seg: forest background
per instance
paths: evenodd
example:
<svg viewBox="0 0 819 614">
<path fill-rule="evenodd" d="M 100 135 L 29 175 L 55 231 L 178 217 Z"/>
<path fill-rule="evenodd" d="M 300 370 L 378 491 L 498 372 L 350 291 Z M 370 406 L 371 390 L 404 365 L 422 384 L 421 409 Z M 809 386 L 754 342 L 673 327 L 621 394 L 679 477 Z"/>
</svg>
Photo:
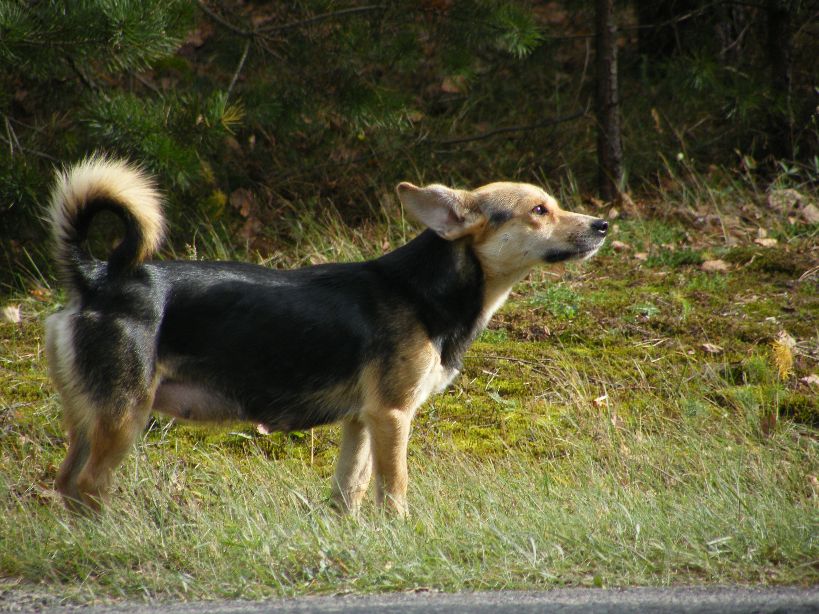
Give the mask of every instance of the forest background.
<svg viewBox="0 0 819 614">
<path fill-rule="evenodd" d="M 650 215 L 665 184 L 700 172 L 717 184 L 741 177 L 762 185 L 814 186 L 819 177 L 817 99 L 819 45 L 816 4 L 796 0 L 720 1 L 706 0 L 558 1 L 430 0 L 380 3 L 315 0 L 297 2 L 80 0 L 72 2 L 0 2 L 0 281 L 7 290 L 50 271 L 42 210 L 55 167 L 97 151 L 126 156 L 156 173 L 168 199 L 171 251 L 189 246 L 197 232 L 268 256 L 298 240 L 288 220 L 337 213 L 351 227 L 398 211 L 391 189 L 398 181 L 441 182 L 470 188 L 500 178 L 565 188 L 592 211 L 612 202 L 617 214 Z M 599 171 L 605 130 L 620 151 L 613 167 Z M 677 212 L 687 224 L 699 217 L 694 210 Z"/>
</svg>

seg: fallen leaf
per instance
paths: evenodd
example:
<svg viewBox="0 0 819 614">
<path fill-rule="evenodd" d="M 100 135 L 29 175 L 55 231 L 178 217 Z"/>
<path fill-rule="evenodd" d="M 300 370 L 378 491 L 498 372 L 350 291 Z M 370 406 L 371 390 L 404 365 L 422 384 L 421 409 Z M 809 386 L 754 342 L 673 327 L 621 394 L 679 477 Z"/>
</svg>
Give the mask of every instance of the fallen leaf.
<svg viewBox="0 0 819 614">
<path fill-rule="evenodd" d="M 784 212 L 795 209 L 804 201 L 804 197 L 801 193 L 794 189 L 773 189 L 768 193 L 767 202 L 769 207 L 777 211 Z"/>
<path fill-rule="evenodd" d="M 619 211 L 615 208 L 613 208 L 609 210 L 607 217 L 612 220 L 617 219 L 620 215 Z"/>
<path fill-rule="evenodd" d="M 262 225 L 261 221 L 254 217 L 248 217 L 242 227 L 239 231 L 240 236 L 247 241 L 253 240 L 262 230 Z"/>
<path fill-rule="evenodd" d="M 723 348 L 717 345 L 709 343 L 705 343 L 701 346 L 705 352 L 712 354 L 718 354 L 723 352 Z"/>
<path fill-rule="evenodd" d="M 420 111 L 416 110 L 412 110 L 407 113 L 407 118 L 410 122 L 415 123 L 420 122 L 424 118 L 424 114 Z"/>
<path fill-rule="evenodd" d="M 648 253 L 643 252 L 639 252 L 634 254 L 634 258 L 641 261 L 646 261 L 648 258 Z"/>
<path fill-rule="evenodd" d="M 794 349 L 796 346 L 796 341 L 786 330 L 781 330 L 777 335 L 776 341 L 789 348 L 790 349 Z"/>
<path fill-rule="evenodd" d="M 451 94 L 460 94 L 465 92 L 466 88 L 466 78 L 462 75 L 454 75 L 445 77 L 442 82 L 440 88 L 443 92 Z"/>
<path fill-rule="evenodd" d="M 764 247 L 772 247 L 777 245 L 778 241 L 773 238 L 758 238 L 754 240 L 755 243 Z"/>
<path fill-rule="evenodd" d="M 656 108 L 651 108 L 650 112 L 655 126 L 655 130 L 660 134 L 664 133 L 663 132 L 659 114 Z"/>
<path fill-rule="evenodd" d="M 214 29 L 208 21 L 200 21 L 198 27 L 189 32 L 184 41 L 185 44 L 189 44 L 196 48 L 202 47 L 213 35 Z"/>
<path fill-rule="evenodd" d="M 629 250 L 632 248 L 627 244 L 617 240 L 611 242 L 611 246 L 614 251 L 620 252 Z"/>
<path fill-rule="evenodd" d="M 724 272 L 728 271 L 728 264 L 722 260 L 719 259 L 715 260 L 707 260 L 703 262 L 700 266 L 700 270 L 707 272 Z"/>
<path fill-rule="evenodd" d="M 811 374 L 805 377 L 799 379 L 800 382 L 805 384 L 809 386 L 815 386 L 819 387 L 819 375 L 815 374 Z"/>
<path fill-rule="evenodd" d="M 239 188 L 231 193 L 229 199 L 230 204 L 237 210 L 241 216 L 246 218 L 250 216 L 252 204 L 253 204 L 253 193 L 244 188 Z"/>
<path fill-rule="evenodd" d="M 49 289 L 41 287 L 36 287 L 29 291 L 30 295 L 37 300 L 43 302 L 49 300 L 51 295 L 51 291 Z"/>
<path fill-rule="evenodd" d="M 225 143 L 227 147 L 233 151 L 238 154 L 242 154 L 242 147 L 238 140 L 234 137 L 229 135 L 225 139 Z"/>
<path fill-rule="evenodd" d="M 625 212 L 631 217 L 633 217 L 637 215 L 639 211 L 637 206 L 632 199 L 628 193 L 622 192 L 619 196 L 617 201 L 622 207 Z"/>
<path fill-rule="evenodd" d="M 22 319 L 21 314 L 21 310 L 19 305 L 6 305 L 0 312 L 0 320 L 13 323 L 20 323 Z"/>
<path fill-rule="evenodd" d="M 808 204 L 803 207 L 799 213 L 803 220 L 808 223 L 813 224 L 819 223 L 819 208 L 812 204 Z"/>
</svg>

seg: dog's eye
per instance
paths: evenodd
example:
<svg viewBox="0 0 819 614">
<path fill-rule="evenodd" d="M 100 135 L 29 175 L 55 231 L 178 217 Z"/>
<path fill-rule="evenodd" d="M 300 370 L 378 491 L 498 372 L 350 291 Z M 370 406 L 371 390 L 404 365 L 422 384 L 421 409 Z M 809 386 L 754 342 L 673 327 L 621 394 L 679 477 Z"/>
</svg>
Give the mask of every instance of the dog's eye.
<svg viewBox="0 0 819 614">
<path fill-rule="evenodd" d="M 536 215 L 541 216 L 545 215 L 548 213 L 548 209 L 543 205 L 541 204 L 536 206 L 532 209 L 532 213 Z"/>
</svg>

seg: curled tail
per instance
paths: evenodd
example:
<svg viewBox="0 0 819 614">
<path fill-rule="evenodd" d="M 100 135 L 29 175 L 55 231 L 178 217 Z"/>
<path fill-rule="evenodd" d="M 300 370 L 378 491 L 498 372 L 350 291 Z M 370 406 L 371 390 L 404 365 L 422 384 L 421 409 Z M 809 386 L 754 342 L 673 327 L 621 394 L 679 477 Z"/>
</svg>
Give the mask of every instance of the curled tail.
<svg viewBox="0 0 819 614">
<path fill-rule="evenodd" d="M 58 173 L 51 193 L 50 220 L 56 243 L 56 256 L 60 274 L 69 288 L 81 290 L 89 286 L 88 268 L 82 266 L 93 259 L 84 245 L 93 218 L 101 211 L 110 211 L 117 215 L 124 225 L 124 237 L 108 257 L 108 274 L 115 274 L 132 269 L 158 249 L 164 233 L 164 221 L 162 213 L 162 199 L 153 181 L 142 169 L 129 163 L 96 155 Z"/>
</svg>

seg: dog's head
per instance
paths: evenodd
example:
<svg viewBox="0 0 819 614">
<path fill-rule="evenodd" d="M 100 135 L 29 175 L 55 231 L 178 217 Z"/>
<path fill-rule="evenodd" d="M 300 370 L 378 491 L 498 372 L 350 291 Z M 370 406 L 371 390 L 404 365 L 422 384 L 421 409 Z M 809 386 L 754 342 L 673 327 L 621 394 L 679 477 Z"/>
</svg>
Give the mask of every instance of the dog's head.
<svg viewBox="0 0 819 614">
<path fill-rule="evenodd" d="M 603 244 L 609 226 L 605 220 L 562 210 L 555 199 L 543 190 L 530 184 L 502 182 L 488 184 L 473 191 L 458 190 L 435 184 L 421 188 L 405 182 L 398 185 L 397 190 L 401 202 L 416 218 L 448 241 L 471 236 L 474 250 L 487 274 L 493 276 L 519 275 L 541 262 L 551 263 L 591 257 Z"/>
</svg>

